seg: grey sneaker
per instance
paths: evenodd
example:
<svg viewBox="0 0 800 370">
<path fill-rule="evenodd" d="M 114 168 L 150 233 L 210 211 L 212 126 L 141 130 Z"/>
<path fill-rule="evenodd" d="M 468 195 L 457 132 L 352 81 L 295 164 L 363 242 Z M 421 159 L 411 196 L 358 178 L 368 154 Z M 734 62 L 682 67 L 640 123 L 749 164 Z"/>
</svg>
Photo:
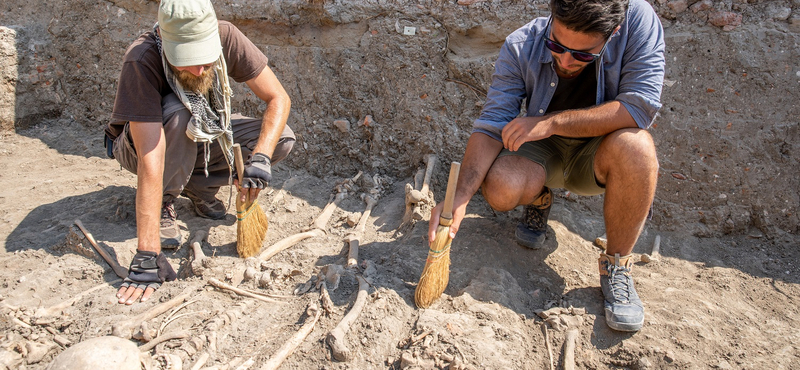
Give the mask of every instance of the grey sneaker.
<svg viewBox="0 0 800 370">
<path fill-rule="evenodd" d="M 515 238 L 518 244 L 533 249 L 537 249 L 541 247 L 546 237 L 546 232 L 547 222 L 552 203 L 552 193 L 548 187 L 544 187 L 538 198 L 532 204 L 524 206 L 524 210 L 522 220 L 517 226 L 515 233 Z"/>
<path fill-rule="evenodd" d="M 162 206 L 160 224 L 160 236 L 162 248 L 174 249 L 180 246 L 182 242 L 182 238 L 179 227 L 177 223 L 177 214 L 172 201 L 163 202 Z"/>
<path fill-rule="evenodd" d="M 215 198 L 213 200 L 209 201 L 201 199 L 197 196 L 187 190 L 185 190 L 181 193 L 192 201 L 194 210 L 199 217 L 207 218 L 216 220 L 224 218 L 227 213 L 227 209 L 221 201 Z"/>
<path fill-rule="evenodd" d="M 610 328 L 618 331 L 633 332 L 640 330 L 644 321 L 644 307 L 635 289 L 631 273 L 631 269 L 633 265 L 632 255 L 620 257 L 618 253 L 613 256 L 602 253 L 599 259 L 600 280 L 605 302 L 604 301 L 606 323 Z"/>
</svg>

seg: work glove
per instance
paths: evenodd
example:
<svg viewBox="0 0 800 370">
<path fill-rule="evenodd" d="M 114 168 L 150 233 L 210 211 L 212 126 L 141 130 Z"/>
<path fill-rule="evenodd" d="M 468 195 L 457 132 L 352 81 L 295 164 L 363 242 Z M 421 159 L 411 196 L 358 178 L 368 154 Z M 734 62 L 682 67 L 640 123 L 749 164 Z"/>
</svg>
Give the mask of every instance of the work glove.
<svg viewBox="0 0 800 370">
<path fill-rule="evenodd" d="M 155 290 L 159 288 L 163 282 L 176 280 L 177 275 L 163 253 L 159 253 L 137 250 L 130 265 L 128 277 L 123 282 L 121 287 L 126 287 L 131 286 L 145 290 L 149 287 Z"/>
<path fill-rule="evenodd" d="M 270 157 L 262 153 L 253 153 L 245 163 L 241 186 L 244 188 L 253 188 L 264 189 L 268 184 L 271 179 L 271 161 Z"/>
</svg>

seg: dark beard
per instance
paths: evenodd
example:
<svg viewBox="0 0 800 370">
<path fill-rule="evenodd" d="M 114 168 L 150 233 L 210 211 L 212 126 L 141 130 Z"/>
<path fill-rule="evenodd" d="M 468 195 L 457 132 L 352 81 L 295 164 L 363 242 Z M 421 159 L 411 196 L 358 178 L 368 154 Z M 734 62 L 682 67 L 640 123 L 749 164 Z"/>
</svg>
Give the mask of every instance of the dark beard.
<svg viewBox="0 0 800 370">
<path fill-rule="evenodd" d="M 197 76 L 187 71 L 180 71 L 170 64 L 169 67 L 175 75 L 176 79 L 185 90 L 194 92 L 198 94 L 205 95 L 211 90 L 216 78 L 215 70 L 213 67 L 206 70 L 199 76 Z"/>
</svg>

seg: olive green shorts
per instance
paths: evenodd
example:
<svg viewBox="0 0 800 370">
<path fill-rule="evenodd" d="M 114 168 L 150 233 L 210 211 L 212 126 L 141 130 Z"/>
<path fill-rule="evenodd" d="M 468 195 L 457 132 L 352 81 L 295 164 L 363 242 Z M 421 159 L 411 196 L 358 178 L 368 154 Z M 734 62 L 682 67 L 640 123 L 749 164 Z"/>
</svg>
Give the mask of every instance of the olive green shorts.
<svg viewBox="0 0 800 370">
<path fill-rule="evenodd" d="M 513 155 L 526 158 L 543 166 L 546 172 L 545 186 L 552 188 L 564 188 L 578 195 L 595 195 L 604 193 L 605 187 L 597 182 L 594 172 L 594 157 L 603 137 L 583 138 L 569 138 L 558 136 L 551 137 L 538 141 L 524 143 L 516 153 L 504 148 L 497 157 Z"/>
</svg>

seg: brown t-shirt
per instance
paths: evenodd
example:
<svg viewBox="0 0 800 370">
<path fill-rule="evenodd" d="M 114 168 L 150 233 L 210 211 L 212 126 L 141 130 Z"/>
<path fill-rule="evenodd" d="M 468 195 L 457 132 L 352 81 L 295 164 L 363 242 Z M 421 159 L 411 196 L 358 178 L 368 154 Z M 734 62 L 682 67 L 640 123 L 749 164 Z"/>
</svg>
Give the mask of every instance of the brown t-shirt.
<svg viewBox="0 0 800 370">
<path fill-rule="evenodd" d="M 118 83 L 118 87 L 110 122 L 106 131 L 111 138 L 115 138 L 121 133 L 125 123 L 129 121 L 154 122 L 162 122 L 161 99 L 172 92 L 164 72 L 164 68 L 154 35 L 151 31 L 143 34 L 129 47 L 125 53 Z M 229 77 L 237 82 L 245 82 L 258 76 L 267 65 L 268 59 L 238 28 L 226 21 L 219 21 L 219 31 Z"/>
</svg>

